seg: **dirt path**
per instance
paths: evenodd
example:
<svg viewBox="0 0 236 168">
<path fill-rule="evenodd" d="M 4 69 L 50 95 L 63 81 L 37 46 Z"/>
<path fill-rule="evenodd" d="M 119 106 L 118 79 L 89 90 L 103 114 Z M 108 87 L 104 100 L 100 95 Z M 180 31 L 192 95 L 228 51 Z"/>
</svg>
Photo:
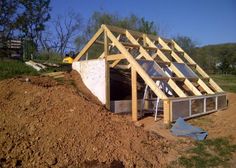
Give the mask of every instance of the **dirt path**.
<svg viewBox="0 0 236 168">
<path fill-rule="evenodd" d="M 74 88 L 73 85 L 60 85 L 53 80 L 46 77 L 27 77 L 0 81 L 0 167 L 103 167 L 163 167 L 175 158 L 176 151 L 175 151 L 172 143 L 154 133 L 147 132 L 142 129 L 137 127 L 125 117 L 114 115 L 106 110 L 94 100 L 86 89 L 81 91 Z"/>
</svg>

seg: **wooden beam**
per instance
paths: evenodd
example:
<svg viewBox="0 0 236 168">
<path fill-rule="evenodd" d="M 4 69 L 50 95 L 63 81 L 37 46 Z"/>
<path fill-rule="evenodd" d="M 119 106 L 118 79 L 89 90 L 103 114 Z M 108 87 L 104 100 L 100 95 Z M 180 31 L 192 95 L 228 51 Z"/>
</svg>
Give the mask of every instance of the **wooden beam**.
<svg viewBox="0 0 236 168">
<path fill-rule="evenodd" d="M 179 97 L 187 97 L 187 96 L 178 86 L 171 78 L 169 81 L 168 79 L 168 83 L 169 85 L 175 92 Z"/>
<path fill-rule="evenodd" d="M 131 71 L 131 77 L 132 87 L 131 85 L 132 89 L 132 121 L 136 121 L 138 120 L 138 116 L 137 101 L 137 75 L 136 71 L 132 66 Z"/>
<path fill-rule="evenodd" d="M 188 80 L 176 66 L 161 52 L 163 51 L 157 50 L 158 57 L 159 55 L 161 59 L 166 62 L 170 62 L 170 66 L 169 66 L 172 71 L 179 77 L 181 78 L 185 78 L 184 82 L 187 87 L 196 95 L 202 95 L 200 91 Z M 146 40 L 148 44 L 149 45 L 153 47 L 157 47 L 156 46 L 147 36 L 146 39 Z M 177 88 L 177 90 L 182 90 L 179 88 Z M 175 92 L 175 88 L 171 88 L 174 90 Z M 160 37 L 159 40 L 161 41 Z M 164 41 L 161 42 L 164 43 Z"/>
<path fill-rule="evenodd" d="M 214 94 L 214 93 L 204 82 L 204 81 L 199 78 L 197 82 L 208 94 Z"/>
<path fill-rule="evenodd" d="M 171 49 L 159 36 L 159 42 L 161 46 L 164 46 L 162 47 L 168 50 L 172 51 L 171 54 L 172 57 L 179 63 L 184 63 L 184 61 L 173 51 Z"/>
<path fill-rule="evenodd" d="M 106 73 L 106 77 L 105 75 L 106 83 L 106 107 L 109 111 L 110 109 L 110 69 L 109 64 L 106 60 L 106 69 L 105 67 Z"/>
<path fill-rule="evenodd" d="M 134 67 L 136 71 L 143 79 L 146 83 L 152 90 L 160 99 L 168 99 L 168 98 L 162 90 L 158 88 L 156 84 L 150 77 L 137 62 L 133 57 L 125 48 L 116 38 L 111 32 L 104 24 L 103 27 L 103 28 L 107 30 L 107 34 L 109 38 L 115 45 L 120 51 L 121 53 L 125 55 L 129 63 L 131 63 L 132 67 Z"/>
<path fill-rule="evenodd" d="M 109 54 L 108 47 L 108 40 L 106 31 L 104 31 L 104 51 L 105 59 L 107 59 L 107 55 Z"/>
<path fill-rule="evenodd" d="M 101 27 L 90 40 L 85 46 L 79 53 L 75 58 L 74 61 L 76 61 L 80 60 L 80 59 L 94 43 L 101 34 L 103 33 L 104 29 Z"/>
<path fill-rule="evenodd" d="M 211 78 L 209 76 L 194 60 L 185 52 L 184 51 L 173 39 L 172 42 L 174 44 L 174 48 L 179 51 L 184 52 L 184 58 L 191 64 L 195 64 L 196 66 L 195 68 L 197 72 L 205 78 L 209 78 L 209 82 L 212 87 L 218 92 L 224 92 L 220 86 Z"/>
<path fill-rule="evenodd" d="M 171 105 L 170 100 L 165 100 L 163 101 L 163 105 L 164 119 L 164 124 L 168 126 L 170 124 L 171 118 Z"/>
<path fill-rule="evenodd" d="M 109 55 L 107 56 L 107 60 L 110 61 L 117 60 L 126 59 L 126 57 L 122 54 L 112 54 L 114 55 Z"/>
<path fill-rule="evenodd" d="M 168 82 L 172 85 L 170 86 L 175 92 L 176 90 L 177 95 L 181 97 L 186 97 L 186 96 L 181 90 L 175 83 L 172 79 L 169 79 L 170 82 Z M 147 60 L 151 60 L 155 61 L 147 52 L 141 45 L 140 48 L 140 52 Z M 127 29 L 126 34 L 127 38 L 133 43 L 139 45 L 140 45 L 134 37 L 130 34 L 128 30 Z M 150 46 L 157 49 L 158 48 L 154 45 Z M 148 39 L 150 40 L 150 39 L 146 37 L 148 36 L 145 36 L 146 38 L 145 42 L 147 42 L 147 38 Z M 166 79 L 163 77 L 159 77 L 164 80 Z M 161 70 L 161 68 L 157 63 L 157 65 Z M 167 79 L 168 81 L 168 78 Z"/>
</svg>

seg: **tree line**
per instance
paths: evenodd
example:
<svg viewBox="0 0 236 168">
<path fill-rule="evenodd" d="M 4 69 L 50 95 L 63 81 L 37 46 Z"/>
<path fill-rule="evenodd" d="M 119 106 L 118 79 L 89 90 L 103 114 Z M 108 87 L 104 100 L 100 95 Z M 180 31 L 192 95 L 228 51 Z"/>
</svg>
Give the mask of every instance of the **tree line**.
<svg viewBox="0 0 236 168">
<path fill-rule="evenodd" d="M 162 30 L 160 25 L 158 25 L 152 21 L 146 19 L 133 14 L 123 17 L 116 13 L 112 13 L 101 11 L 95 11 L 86 22 L 83 16 L 75 12 L 71 11 L 55 18 L 51 18 L 51 11 L 50 0 L 1 0 L 0 3 L 1 10 L 0 11 L 0 37 L 5 40 L 15 38 L 27 40 L 27 46 L 29 54 L 34 55 L 50 57 L 53 55 L 62 56 L 67 52 L 72 50 L 78 52 L 99 28 L 101 24 L 108 24 L 128 29 L 140 31 L 148 34 L 161 35 Z M 189 37 L 183 36 L 175 36 L 174 39 L 192 58 L 208 72 L 213 73 L 236 74 L 236 64 L 235 66 L 236 58 L 236 45 L 234 44 L 210 45 L 212 46 L 197 47 L 197 43 Z"/>
</svg>

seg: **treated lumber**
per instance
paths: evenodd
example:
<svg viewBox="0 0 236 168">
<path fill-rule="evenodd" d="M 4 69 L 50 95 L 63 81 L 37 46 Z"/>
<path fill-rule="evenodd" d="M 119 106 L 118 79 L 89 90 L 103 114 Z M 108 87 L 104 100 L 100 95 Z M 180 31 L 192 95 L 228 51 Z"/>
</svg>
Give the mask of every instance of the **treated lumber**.
<svg viewBox="0 0 236 168">
<path fill-rule="evenodd" d="M 158 57 L 159 55 L 161 59 L 166 62 L 170 62 L 170 66 L 169 66 L 170 68 L 178 77 L 185 78 L 184 82 L 187 87 L 196 95 L 202 95 L 200 91 L 185 77 L 182 73 L 168 58 L 159 50 L 157 51 Z M 148 44 L 149 45 L 155 47 L 156 45 L 147 37 L 146 36 L 146 40 Z M 161 41 L 161 38 L 158 39 L 162 42 L 160 43 L 164 43 L 165 42 Z M 175 88 L 171 88 L 174 90 L 175 92 Z M 178 90 L 180 90 L 179 87 Z"/>
<path fill-rule="evenodd" d="M 132 89 L 132 121 L 136 121 L 138 120 L 138 116 L 137 101 L 137 75 L 136 71 L 134 67 L 132 67 L 131 70 L 131 79 L 132 87 L 131 85 Z"/>
<path fill-rule="evenodd" d="M 184 58 L 191 64 L 195 64 L 196 66 L 195 68 L 198 73 L 202 75 L 202 77 L 207 78 L 209 78 L 209 82 L 212 87 L 218 92 L 224 92 L 214 80 L 208 76 L 208 75 L 194 60 L 185 52 L 184 51 L 173 39 L 172 42 L 174 45 L 175 49 L 179 51 L 184 52 Z"/>
<path fill-rule="evenodd" d="M 106 82 L 106 107 L 109 111 L 110 109 L 110 68 L 108 63 L 106 60 L 106 66 L 105 70 L 106 72 L 105 76 Z"/>
<path fill-rule="evenodd" d="M 105 30 L 104 32 L 104 51 L 105 59 L 107 59 L 107 55 L 109 54 L 108 47 L 108 43 L 107 34 Z"/>
<path fill-rule="evenodd" d="M 126 59 L 126 57 L 122 54 L 112 54 L 114 55 L 109 55 L 107 56 L 107 60 L 110 61 L 117 60 Z"/>
<path fill-rule="evenodd" d="M 200 79 L 197 81 L 200 86 L 209 94 L 213 94 L 214 92 Z M 171 55 L 178 63 L 182 63 L 185 64 L 183 60 L 173 51 L 172 50 Z M 166 44 L 165 43 L 161 38 L 159 38 L 159 42 L 163 47 L 171 50 L 171 48 Z"/>
<path fill-rule="evenodd" d="M 173 89 L 176 92 L 178 96 L 182 97 L 183 95 L 183 97 L 187 96 L 183 93 L 184 92 L 179 90 L 181 90 L 175 83 L 172 79 L 168 79 L 171 81 L 169 83 L 172 85 L 170 86 L 172 90 Z M 152 60 L 155 61 L 147 52 L 141 45 L 140 48 L 140 53 L 146 58 L 148 58 L 148 60 Z M 134 37 L 130 34 L 128 30 L 127 29 L 126 34 L 127 38 L 133 43 L 137 44 L 137 45 L 139 44 Z M 157 65 L 161 70 L 161 68 L 157 63 Z M 153 47 L 158 48 L 155 46 L 150 46 Z M 163 76 L 162 78 L 164 79 Z M 146 39 L 148 39 L 147 37 Z"/>
<path fill-rule="evenodd" d="M 90 40 L 85 46 L 79 53 L 76 57 L 75 56 L 74 62 L 80 60 L 80 59 L 87 51 L 93 44 L 102 33 L 103 33 L 104 29 L 101 27 Z"/>
<path fill-rule="evenodd" d="M 116 46 L 120 51 L 121 53 L 125 55 L 129 63 L 131 63 L 132 67 L 134 67 L 137 72 L 143 79 L 146 83 L 152 90 L 160 99 L 168 99 L 168 98 L 162 90 L 158 88 L 154 81 L 150 78 L 150 77 L 137 62 L 133 57 L 125 48 L 116 38 L 108 28 L 104 25 L 102 25 L 103 28 L 107 30 L 107 34 L 109 38 Z"/>
<path fill-rule="evenodd" d="M 164 117 L 164 124 L 169 125 L 171 120 L 171 115 L 172 109 L 171 105 L 170 100 L 164 100 L 163 103 Z"/>
</svg>

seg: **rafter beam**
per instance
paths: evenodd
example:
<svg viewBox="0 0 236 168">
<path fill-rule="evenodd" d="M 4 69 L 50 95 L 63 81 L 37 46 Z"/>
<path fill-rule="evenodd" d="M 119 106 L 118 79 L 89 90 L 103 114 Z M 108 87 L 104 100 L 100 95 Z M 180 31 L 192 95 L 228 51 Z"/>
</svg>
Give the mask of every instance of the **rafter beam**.
<svg viewBox="0 0 236 168">
<path fill-rule="evenodd" d="M 174 47 L 176 50 L 184 53 L 184 57 L 188 62 L 188 63 L 196 65 L 195 68 L 197 72 L 205 78 L 209 78 L 209 82 L 212 87 L 218 92 L 224 92 L 215 81 L 211 78 L 209 76 L 194 60 L 185 52 L 184 51 L 173 39 L 172 42 L 174 45 Z"/>
<path fill-rule="evenodd" d="M 80 59 L 87 51 L 93 44 L 102 33 L 103 33 L 104 29 L 101 27 L 90 40 L 85 46 L 79 53 L 75 58 L 74 61 L 76 61 L 80 60 Z"/>
<path fill-rule="evenodd" d="M 125 55 L 127 59 L 132 65 L 132 66 L 137 73 L 141 76 L 146 83 L 159 98 L 160 96 L 160 99 L 168 99 L 168 98 L 162 90 L 158 88 L 156 84 L 150 77 L 137 62 L 132 56 L 126 49 L 116 38 L 108 28 L 104 25 L 101 26 L 105 29 L 106 29 L 107 33 L 107 34 L 109 38 L 116 46 L 120 51 L 121 53 Z"/>
</svg>

